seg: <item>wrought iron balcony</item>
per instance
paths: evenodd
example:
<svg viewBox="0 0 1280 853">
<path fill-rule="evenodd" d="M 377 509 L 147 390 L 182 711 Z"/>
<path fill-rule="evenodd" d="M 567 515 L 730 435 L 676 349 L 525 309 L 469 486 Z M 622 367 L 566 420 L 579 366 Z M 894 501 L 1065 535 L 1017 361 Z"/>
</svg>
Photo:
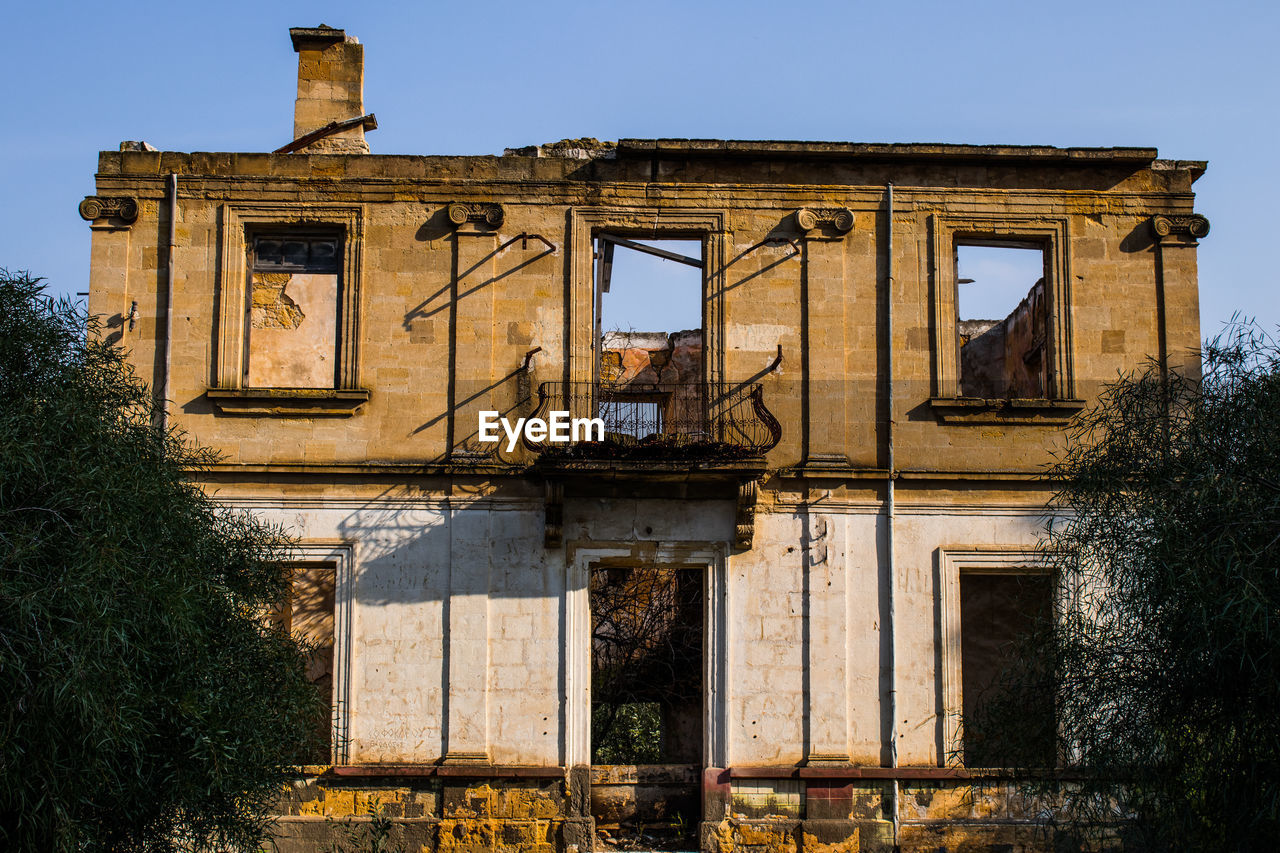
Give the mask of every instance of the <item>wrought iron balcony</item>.
<svg viewBox="0 0 1280 853">
<path fill-rule="evenodd" d="M 567 444 L 524 443 L 527 448 L 547 459 L 581 460 L 728 461 L 761 456 L 778 444 L 782 427 L 763 402 L 762 385 L 699 384 L 643 384 L 632 382 L 624 385 L 584 382 L 550 382 L 539 385 L 537 406 L 532 417 L 546 418 L 551 411 L 568 411 L 573 418 L 599 418 L 603 423 L 603 439 L 596 430 L 590 439 Z"/>
</svg>

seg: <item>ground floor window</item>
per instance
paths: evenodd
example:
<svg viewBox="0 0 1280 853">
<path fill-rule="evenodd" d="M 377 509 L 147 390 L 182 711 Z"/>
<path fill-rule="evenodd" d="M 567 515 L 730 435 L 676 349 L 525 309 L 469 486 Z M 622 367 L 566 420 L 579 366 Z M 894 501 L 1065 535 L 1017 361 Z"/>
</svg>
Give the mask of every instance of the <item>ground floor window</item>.
<svg viewBox="0 0 1280 853">
<path fill-rule="evenodd" d="M 1042 674 L 1025 641 L 1035 629 L 1046 624 L 1052 609 L 1052 589 L 1049 575 L 1042 572 L 984 572 L 979 569 L 960 573 L 961 689 L 963 718 L 967 721 L 963 733 L 963 761 L 967 767 L 996 767 L 1051 763 L 1053 755 L 1053 711 L 1051 694 L 1041 688 Z M 1016 715 L 1007 715 L 1012 705 L 1018 708 Z"/>
</svg>

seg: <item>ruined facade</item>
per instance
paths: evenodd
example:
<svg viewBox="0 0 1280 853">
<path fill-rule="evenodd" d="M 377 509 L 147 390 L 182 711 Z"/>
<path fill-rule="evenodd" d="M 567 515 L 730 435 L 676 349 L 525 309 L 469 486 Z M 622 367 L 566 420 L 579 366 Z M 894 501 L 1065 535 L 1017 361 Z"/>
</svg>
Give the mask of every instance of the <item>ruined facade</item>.
<svg viewBox="0 0 1280 853">
<path fill-rule="evenodd" d="M 198 478 L 220 500 L 289 526 L 300 538 L 295 600 L 283 619 L 319 644 L 312 677 L 332 702 L 331 751 L 301 773 L 280 806 L 280 849 L 312 851 L 344 836 L 343 820 L 387 816 L 405 849 L 579 851 L 606 849 L 805 850 L 956 850 L 975 843 L 1030 849 L 1046 842 L 981 766 L 996 759 L 965 750 L 958 714 L 977 698 L 1021 612 L 1034 605 L 1035 547 L 1049 488 L 1041 476 L 1070 416 L 1097 396 L 1099 384 L 1149 357 L 1194 370 L 1198 325 L 1195 248 L 1209 224 L 1193 212 L 1192 186 L 1204 163 L 1161 160 L 1154 149 L 653 140 L 574 141 L 473 157 L 369 155 L 359 45 L 338 29 L 293 30 L 300 65 L 294 141 L 275 153 L 102 152 L 93 194 L 80 207 L 93 232 L 90 307 L 169 402 L 166 417 L 224 457 Z M 615 250 L 684 256 L 701 323 L 610 332 L 599 323 L 607 254 Z M 956 268 L 958 247 L 1034 250 L 1041 266 L 1001 313 L 981 323 L 958 312 L 968 281 Z M 602 440 L 482 442 L 480 412 L 517 419 L 556 411 L 603 420 Z M 661 248 L 667 240 L 699 246 L 696 256 Z"/>
</svg>

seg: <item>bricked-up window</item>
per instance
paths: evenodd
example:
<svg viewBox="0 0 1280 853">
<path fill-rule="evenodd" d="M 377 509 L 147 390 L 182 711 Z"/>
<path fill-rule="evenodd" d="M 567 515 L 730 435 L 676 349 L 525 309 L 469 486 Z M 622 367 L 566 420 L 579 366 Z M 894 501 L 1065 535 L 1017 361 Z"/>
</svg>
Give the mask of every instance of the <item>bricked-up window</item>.
<svg viewBox="0 0 1280 853">
<path fill-rule="evenodd" d="M 336 567 L 330 563 L 307 563 L 294 566 L 290 594 L 273 616 L 275 622 L 304 644 L 307 651 L 307 675 L 329 712 L 317 722 L 317 748 L 310 762 L 314 764 L 328 764 L 332 761 L 333 737 L 333 707 L 335 659 L 335 617 Z"/>
<path fill-rule="evenodd" d="M 1050 765 L 1053 755 L 1053 712 L 1051 694 L 1039 688 L 1029 677 L 1026 647 L 1018 645 L 1051 616 L 1052 590 L 1049 574 L 1040 572 L 999 572 L 965 571 L 960 576 L 961 682 L 963 718 L 976 724 L 966 724 L 963 734 L 963 763 L 968 767 Z M 998 700 L 1006 706 L 1017 705 L 1020 718 L 1016 729 L 1000 726 L 1000 719 L 989 713 L 989 703 Z"/>
<path fill-rule="evenodd" d="M 1003 240 L 999 241 L 959 241 L 955 248 L 957 293 L 957 335 L 959 340 L 960 396 L 993 399 L 1044 398 L 1048 395 L 1047 302 L 1045 283 L 1045 253 L 1043 244 Z"/>
<path fill-rule="evenodd" d="M 336 233 L 265 233 L 255 235 L 251 243 L 250 293 L 247 301 L 245 385 L 250 388 L 334 388 L 338 384 L 340 306 L 342 302 L 340 267 L 343 237 Z"/>
</svg>

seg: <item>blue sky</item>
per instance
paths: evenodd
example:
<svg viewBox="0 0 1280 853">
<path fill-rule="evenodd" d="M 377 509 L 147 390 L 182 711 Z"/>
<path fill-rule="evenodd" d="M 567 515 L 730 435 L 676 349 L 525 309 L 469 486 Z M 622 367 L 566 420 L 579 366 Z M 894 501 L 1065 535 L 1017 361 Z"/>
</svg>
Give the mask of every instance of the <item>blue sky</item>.
<svg viewBox="0 0 1280 853">
<path fill-rule="evenodd" d="M 7 128 L 0 143 L 0 265 L 45 275 L 59 293 L 86 290 L 90 236 L 75 207 L 92 190 L 97 151 L 137 138 L 168 150 L 263 151 L 290 141 L 296 65 L 286 29 L 323 23 L 344 28 L 366 44 L 366 105 L 380 120 L 369 140 L 376 153 L 500 154 L 503 148 L 576 137 L 697 137 L 1158 147 L 1164 158 L 1210 160 L 1209 172 L 1197 183 L 1197 209 L 1213 222 L 1199 253 L 1203 334 L 1211 334 L 1238 309 L 1274 329 L 1280 321 L 1276 274 L 1266 255 L 1274 241 L 1270 204 L 1280 193 L 1277 26 L 1280 6 L 1258 3 L 840 3 L 714 2 L 586 3 L 426 2 L 410 5 L 234 2 L 211 4 L 11 4 L 6 11 L 6 45 L 0 63 Z"/>
</svg>

